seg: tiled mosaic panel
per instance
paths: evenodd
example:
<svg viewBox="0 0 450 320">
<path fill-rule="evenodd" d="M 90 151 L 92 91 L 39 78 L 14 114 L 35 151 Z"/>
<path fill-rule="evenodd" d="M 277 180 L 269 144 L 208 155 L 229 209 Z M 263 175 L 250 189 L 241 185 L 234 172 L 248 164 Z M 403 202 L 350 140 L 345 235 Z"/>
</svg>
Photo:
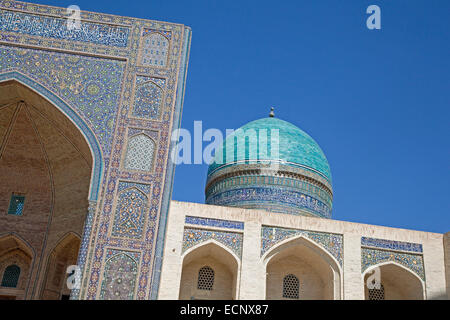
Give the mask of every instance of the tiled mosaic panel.
<svg viewBox="0 0 450 320">
<path fill-rule="evenodd" d="M 80 25 L 80 29 L 71 29 L 67 28 L 67 19 L 16 12 L 4 10 L 0 10 L 0 31 L 4 31 L 42 37 L 84 42 L 93 44 L 120 47 L 127 47 L 130 30 L 124 27 L 114 27 L 110 25 L 82 21 Z"/>
<path fill-rule="evenodd" d="M 153 162 L 155 150 L 155 142 L 150 137 L 145 134 L 138 134 L 138 135 L 131 137 L 128 142 L 124 164 L 124 168 L 130 170 L 151 171 L 153 167 Z"/>
<path fill-rule="evenodd" d="M 74 55 L 41 50 L 16 48 L 0 45 L 0 73 L 7 71 L 16 70 L 26 75 L 55 93 L 70 105 L 76 109 L 86 122 L 90 125 L 103 149 L 103 153 L 107 155 L 110 153 L 114 126 L 116 119 L 117 108 L 124 69 L 124 62 L 120 61 Z"/>
<path fill-rule="evenodd" d="M 242 253 L 242 248 L 243 234 L 239 233 L 207 230 L 190 228 L 185 228 L 183 238 L 183 245 L 182 252 L 184 252 L 190 248 L 198 244 L 206 241 L 212 239 L 224 245 L 230 249 L 240 258 Z"/>
<path fill-rule="evenodd" d="M 158 131 L 154 131 L 140 128 L 128 128 L 128 133 L 127 137 L 129 138 L 133 136 L 140 134 L 138 133 L 143 133 L 145 134 L 156 141 L 158 140 Z"/>
<path fill-rule="evenodd" d="M 242 222 L 233 221 L 207 218 L 198 217 L 186 216 L 185 219 L 185 223 L 188 224 L 193 224 L 205 226 L 215 227 L 226 228 L 243 230 L 244 228 L 244 223 Z"/>
<path fill-rule="evenodd" d="M 150 186 L 141 184 L 133 183 L 120 182 L 118 189 L 117 204 L 115 212 L 114 222 L 112 232 L 112 236 L 136 239 L 142 238 L 146 215 L 148 211 L 148 198 L 147 196 L 150 192 Z"/>
<path fill-rule="evenodd" d="M 87 256 L 88 247 L 89 239 L 89 235 L 91 234 L 93 222 L 96 210 L 97 202 L 95 201 L 89 201 L 88 212 L 85 221 L 82 240 L 80 247 L 77 261 L 77 265 L 80 266 L 83 275 L 85 271 L 84 269 Z M 71 294 L 71 300 L 75 300 L 79 298 L 80 289 L 72 289 Z"/>
<path fill-rule="evenodd" d="M 370 267 L 384 262 L 393 261 L 398 263 L 413 271 L 415 273 L 423 280 L 425 281 L 424 267 L 423 263 L 423 259 L 422 255 L 416 254 L 412 254 L 396 252 L 391 251 L 374 249 L 366 248 L 362 248 L 362 260 L 361 258 L 362 273 Z"/>
<path fill-rule="evenodd" d="M 260 204 L 268 204 L 272 203 L 276 205 L 282 203 L 285 205 L 310 211 L 317 216 L 327 218 L 331 218 L 331 209 L 322 202 L 307 195 L 291 190 L 279 187 L 248 187 L 229 190 L 219 193 L 205 200 L 207 204 L 233 206 L 248 205 L 252 204 L 252 202 Z"/>
<path fill-rule="evenodd" d="M 152 66 L 165 67 L 167 63 L 168 52 L 169 48 L 169 39 L 165 37 L 165 36 L 158 32 L 153 32 L 149 30 L 143 34 L 143 39 L 141 53 L 141 65 L 146 66 Z"/>
<path fill-rule="evenodd" d="M 241 188 L 244 186 L 258 186 L 262 184 L 266 186 L 270 185 L 284 187 L 284 188 L 302 192 L 303 194 L 308 195 L 325 203 L 328 207 L 332 208 L 332 199 L 330 194 L 316 185 L 304 180 L 278 176 L 264 176 L 252 174 L 247 175 L 238 175 L 233 177 L 225 178 L 209 186 L 206 192 L 206 199 L 211 196 L 224 190 L 229 190 L 233 188 Z"/>
<path fill-rule="evenodd" d="M 139 253 L 111 249 L 107 249 L 105 267 L 101 290 L 100 297 L 101 300 L 133 300 L 138 270 L 138 262 L 140 257 Z"/>
<path fill-rule="evenodd" d="M 82 18 L 95 24 L 123 27 L 131 29 L 126 47 L 99 45 L 87 38 L 87 42 L 61 38 L 47 38 L 37 35 L 22 34 L 17 32 L 0 32 L 0 40 L 15 45 L 24 44 L 35 47 L 53 48 L 57 50 L 83 52 L 82 59 L 90 55 L 119 57 L 128 59 L 127 75 L 106 71 L 112 78 L 120 81 L 119 89 L 115 90 L 114 85 L 106 84 L 109 93 L 124 92 L 122 100 L 112 103 L 114 112 L 122 108 L 122 113 L 117 127 L 115 117 L 111 127 L 106 128 L 104 124 L 95 125 L 96 135 L 117 133 L 122 136 L 128 121 L 126 115 L 133 106 L 133 93 L 135 74 L 148 74 L 150 69 L 152 76 L 167 79 L 165 91 L 167 96 L 164 100 L 165 106 L 162 110 L 161 123 L 150 126 L 159 133 L 155 141 L 162 144 L 157 149 L 163 155 L 169 149 L 168 128 L 179 125 L 184 85 L 176 86 L 184 83 L 186 67 L 190 43 L 190 30 L 182 25 L 87 12 L 82 12 Z M 132 249 L 142 250 L 143 259 L 139 267 L 142 271 L 137 282 L 137 293 L 135 298 L 142 299 L 146 297 L 156 299 L 158 290 L 162 251 L 166 217 L 172 183 L 172 165 L 157 161 L 155 171 L 162 176 L 166 168 L 168 173 L 165 178 L 150 176 L 148 172 L 120 172 L 122 178 L 155 184 L 152 188 L 154 195 L 162 194 L 162 201 L 152 199 L 150 213 L 154 220 L 145 233 L 145 241 L 139 241 L 117 238 L 109 238 L 107 234 L 114 215 L 110 212 L 113 206 L 118 170 L 107 171 L 111 176 L 101 175 L 105 178 L 104 200 L 98 208 L 90 210 L 85 230 L 85 237 L 93 236 L 93 238 L 83 238 L 83 246 L 80 256 L 79 265 L 86 271 L 79 297 L 89 299 L 95 299 L 104 269 L 106 246 L 121 247 L 125 250 Z M 147 26 L 162 34 L 172 41 L 167 61 L 167 68 L 148 68 L 135 65 L 140 62 L 136 49 L 141 45 L 141 35 L 139 31 L 142 26 Z M 97 140 L 103 150 L 94 153 L 101 159 L 95 166 L 107 167 L 111 160 L 117 169 L 124 153 L 121 136 L 113 151 L 109 140 L 101 138 Z M 60 17 L 65 15 L 66 9 L 6 0 L 0 0 L 0 7 L 22 11 L 29 11 L 33 15 L 47 14 Z M 57 88 L 50 87 L 47 83 L 39 82 L 38 92 L 47 91 L 67 101 L 72 97 L 70 93 L 64 94 Z M 32 76 L 25 72 L 33 67 L 34 60 L 27 58 L 29 66 L 17 70 L 26 74 L 30 80 L 22 81 L 27 85 L 44 77 L 39 75 Z M 81 127 L 94 127 L 85 114 L 69 101 L 66 103 L 79 113 L 83 121 L 74 121 Z M 129 125 L 148 128 L 148 122 L 136 119 L 129 119 Z M 92 114 L 93 120 L 109 122 L 109 118 L 103 115 Z M 125 60 L 96 59 L 117 63 L 124 69 Z M 8 73 L 3 73 L 3 76 L 11 74 L 10 70 L 15 70 L 15 60 L 10 66 L 6 66 Z M 83 128 L 88 140 L 97 142 L 96 138 Z M 155 228 L 160 225 L 155 245 L 153 245 Z M 108 100 L 104 97 L 96 98 L 94 105 Z M 49 51 L 52 62 L 60 54 Z M 49 99 L 62 110 L 65 104 Z M 99 185 L 94 183 L 91 188 L 95 191 Z M 97 199 L 96 190 L 91 199 Z M 62 82 L 54 81 L 55 87 Z M 61 69 L 64 69 L 64 63 L 60 63 Z M 96 92 L 95 88 L 91 88 L 91 93 Z M 181 65 L 177 64 L 181 56 Z M 78 292 L 73 298 L 78 298 Z M 67 72 L 73 74 L 74 70 Z"/>
<path fill-rule="evenodd" d="M 136 84 L 134 101 L 132 115 L 135 117 L 156 120 L 160 118 L 161 114 L 162 102 L 164 93 L 165 79 L 154 78 L 152 77 L 136 76 Z"/>
<path fill-rule="evenodd" d="M 421 244 L 412 243 L 396 241 L 373 238 L 363 237 L 361 239 L 361 245 L 368 247 L 375 247 L 385 249 L 407 251 L 420 253 L 424 252 Z"/>
<path fill-rule="evenodd" d="M 281 242 L 286 239 L 298 236 L 302 236 L 313 241 L 321 246 L 331 254 L 338 261 L 341 266 L 343 265 L 343 236 L 338 234 L 327 233 L 293 229 L 278 228 L 274 227 L 262 226 L 262 235 L 261 256 L 276 244 Z"/>
</svg>

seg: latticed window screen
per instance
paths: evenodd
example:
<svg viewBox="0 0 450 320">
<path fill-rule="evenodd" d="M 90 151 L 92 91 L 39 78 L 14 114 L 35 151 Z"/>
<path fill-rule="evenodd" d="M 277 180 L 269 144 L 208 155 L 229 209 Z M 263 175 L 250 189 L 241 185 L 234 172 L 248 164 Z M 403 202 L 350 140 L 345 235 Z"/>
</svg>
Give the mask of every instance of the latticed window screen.
<svg viewBox="0 0 450 320">
<path fill-rule="evenodd" d="M 214 279 L 214 271 L 211 267 L 207 266 L 200 268 L 198 275 L 197 289 L 202 290 L 211 290 L 213 289 Z"/>
<path fill-rule="evenodd" d="M 8 210 L 8 214 L 15 215 L 22 215 L 25 198 L 25 196 L 15 195 L 13 194 L 11 197 L 10 204 Z"/>
<path fill-rule="evenodd" d="M 299 282 L 298 278 L 294 275 L 292 274 L 288 274 L 290 275 L 286 275 L 283 279 L 283 296 L 284 298 L 295 299 L 299 299 Z"/>
<path fill-rule="evenodd" d="M 1 286 L 6 287 L 14 288 L 17 287 L 18 282 L 21 270 L 20 269 L 17 265 L 10 265 L 5 269 L 2 280 L 1 285 Z"/>
<path fill-rule="evenodd" d="M 380 285 L 380 289 L 372 288 L 374 289 L 368 289 L 368 292 L 369 300 L 385 300 L 385 292 L 384 287 L 381 283 Z"/>
</svg>

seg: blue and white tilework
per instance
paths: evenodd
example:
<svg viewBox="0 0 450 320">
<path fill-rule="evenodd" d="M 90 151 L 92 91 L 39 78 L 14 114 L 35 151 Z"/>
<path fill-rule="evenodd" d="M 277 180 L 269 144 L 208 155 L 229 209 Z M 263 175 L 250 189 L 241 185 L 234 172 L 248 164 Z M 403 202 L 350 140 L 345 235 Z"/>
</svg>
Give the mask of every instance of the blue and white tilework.
<svg viewBox="0 0 450 320">
<path fill-rule="evenodd" d="M 138 262 L 140 258 L 140 253 L 119 250 L 111 249 L 107 249 L 106 255 L 105 268 L 101 287 L 100 298 L 102 300 L 131 300 L 134 298 L 138 269 Z"/>
<path fill-rule="evenodd" d="M 261 256 L 276 244 L 293 237 L 302 236 L 311 240 L 322 247 L 334 257 L 342 267 L 343 263 L 343 236 L 339 234 L 328 233 L 303 230 L 263 226 L 262 229 L 262 233 Z"/>
<path fill-rule="evenodd" d="M 137 76 L 136 80 L 134 102 L 132 112 L 133 117 L 150 119 L 155 120 L 159 120 L 161 115 L 161 111 L 163 99 L 165 83 L 166 81 L 165 79 L 150 77 L 141 76 Z"/>
<path fill-rule="evenodd" d="M 361 240 L 361 245 L 365 247 L 373 247 L 383 249 L 402 251 L 407 251 L 419 253 L 422 253 L 423 251 L 422 245 L 420 244 L 405 242 L 388 240 L 372 238 L 362 237 Z"/>
<path fill-rule="evenodd" d="M 68 103 L 92 129 L 102 148 L 103 154 L 107 155 L 111 152 L 113 131 L 117 115 L 121 84 L 125 66 L 125 62 L 92 57 L 85 57 L 77 55 L 40 50 L 19 48 L 0 45 L 0 73 L 13 71 L 17 71 L 44 86 Z"/>
<path fill-rule="evenodd" d="M 145 30 L 143 36 L 143 40 L 141 52 L 141 65 L 148 66 L 165 67 L 167 63 L 167 59 L 169 47 L 169 39 L 164 35 L 162 33 L 151 30 Z"/>
<path fill-rule="evenodd" d="M 419 254 L 405 253 L 383 250 L 374 249 L 368 248 L 362 248 L 362 256 L 361 263 L 362 273 L 370 267 L 381 263 L 386 262 L 392 261 L 398 263 L 411 270 L 415 273 L 425 282 L 425 276 L 423 260 L 423 256 Z"/>
<path fill-rule="evenodd" d="M 213 230 L 209 230 L 190 228 L 185 228 L 183 238 L 183 245 L 182 252 L 184 252 L 190 248 L 198 244 L 206 241 L 212 239 L 226 246 L 232 251 L 241 259 L 243 237 L 242 233 L 230 232 L 217 231 Z"/>
<path fill-rule="evenodd" d="M 331 218 L 331 209 L 321 201 L 297 191 L 290 190 L 280 187 L 246 187 L 244 188 L 238 188 L 224 191 L 213 196 L 208 199 L 207 203 L 214 205 L 221 205 L 248 208 L 253 205 L 261 204 L 268 207 L 269 210 L 271 205 L 272 204 L 278 207 L 282 204 L 287 207 L 300 208 L 320 217 L 327 218 Z M 296 212 L 300 214 L 298 210 Z"/>
<path fill-rule="evenodd" d="M 153 139 L 146 135 L 142 133 L 132 137 L 128 141 L 125 159 L 124 164 L 124 168 L 128 170 L 151 171 L 153 167 L 154 156 L 156 145 Z"/>
<path fill-rule="evenodd" d="M 143 231 L 146 215 L 148 211 L 148 199 L 147 195 L 150 194 L 150 186 L 136 183 L 119 182 L 114 222 L 111 236 L 140 239 L 143 235 Z"/>
<path fill-rule="evenodd" d="M 421 244 L 389 240 L 365 237 L 361 237 L 362 255 L 361 261 L 362 265 L 362 272 L 364 272 L 367 268 L 385 262 L 392 261 L 396 262 L 413 271 L 424 281 L 425 277 L 423 261 L 423 249 Z"/>
<path fill-rule="evenodd" d="M 125 27 L 113 27 L 109 25 L 82 21 L 79 29 L 71 29 L 67 28 L 67 19 L 45 16 L 28 14 L 19 12 L 0 10 L 0 31 L 6 31 L 48 38 L 52 38 L 91 43 L 99 45 L 122 47 L 127 47 L 130 29 Z"/>
<path fill-rule="evenodd" d="M 214 227 L 225 228 L 243 230 L 244 228 L 244 224 L 243 222 L 224 220 L 209 218 L 196 217 L 190 216 L 186 216 L 185 221 L 186 224 L 192 224 L 204 226 Z"/>
<path fill-rule="evenodd" d="M 1 20 L 0 41 L 6 45 L 0 45 L 0 81 L 15 79 L 30 87 L 56 105 L 84 134 L 94 155 L 94 166 L 90 197 L 91 204 L 77 264 L 85 271 L 81 289 L 73 292 L 72 299 L 86 299 L 91 300 L 105 297 L 99 295 L 103 273 L 107 267 L 105 257 L 108 248 L 113 247 L 117 250 L 138 252 L 135 258 L 139 271 L 136 275 L 136 289 L 133 299 L 157 299 L 168 209 L 173 182 L 172 165 L 168 156 L 172 130 L 179 127 L 180 123 L 190 43 L 191 30 L 183 25 L 90 12 L 81 11 L 82 26 L 81 31 L 63 31 L 67 8 L 61 8 L 9 0 L 0 0 Z M 141 238 L 114 236 L 112 230 L 115 222 L 116 195 L 125 180 L 134 183 L 151 186 L 151 191 L 142 193 L 148 198 L 148 208 Z M 137 136 L 138 148 L 131 147 L 133 155 L 129 159 L 134 160 L 139 149 L 149 151 L 147 137 L 154 140 L 153 149 L 144 156 L 145 161 L 135 163 L 126 169 L 125 158 L 130 139 Z M 155 58 L 158 64 L 141 64 L 142 50 L 148 37 L 161 40 Z M 132 116 L 135 100 L 143 106 L 145 101 L 139 99 L 139 94 L 146 99 L 151 98 L 153 102 L 147 105 L 160 105 L 145 117 Z M 146 96 L 145 89 L 135 97 L 137 83 L 144 83 L 147 79 L 162 89 L 162 96 Z"/>
</svg>

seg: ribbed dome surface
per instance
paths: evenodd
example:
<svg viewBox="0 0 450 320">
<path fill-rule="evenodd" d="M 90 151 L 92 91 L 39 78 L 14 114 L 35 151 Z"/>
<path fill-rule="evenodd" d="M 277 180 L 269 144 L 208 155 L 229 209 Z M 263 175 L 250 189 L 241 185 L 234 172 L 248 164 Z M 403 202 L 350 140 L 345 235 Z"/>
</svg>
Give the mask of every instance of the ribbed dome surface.
<svg viewBox="0 0 450 320">
<path fill-rule="evenodd" d="M 233 163 L 239 163 L 247 161 L 270 160 L 280 160 L 287 165 L 299 166 L 320 174 L 331 183 L 331 176 L 329 164 L 323 152 L 317 143 L 306 133 L 294 125 L 286 121 L 272 117 L 251 121 L 226 138 L 222 148 L 216 153 L 214 162 L 209 166 L 208 175 L 216 171 L 222 167 L 226 167 Z M 239 141 L 245 141 L 245 135 L 250 136 L 253 129 L 256 137 L 267 136 L 267 143 L 261 143 L 267 147 L 267 152 L 261 152 L 259 147 L 252 145 L 254 151 L 252 156 L 250 142 L 239 145 Z M 279 150 L 278 155 L 272 154 L 271 137 L 271 133 L 273 129 L 277 129 L 279 136 Z M 229 154 L 236 155 L 230 159 L 227 159 L 227 149 Z M 254 141 L 262 142 L 258 138 Z M 251 157 L 256 155 L 256 158 Z"/>
</svg>

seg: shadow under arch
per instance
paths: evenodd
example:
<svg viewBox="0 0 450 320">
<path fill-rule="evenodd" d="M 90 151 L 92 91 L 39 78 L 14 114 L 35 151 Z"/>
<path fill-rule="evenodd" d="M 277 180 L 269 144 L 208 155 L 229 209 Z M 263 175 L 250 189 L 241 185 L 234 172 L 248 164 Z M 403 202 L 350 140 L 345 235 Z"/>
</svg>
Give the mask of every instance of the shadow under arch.
<svg viewBox="0 0 450 320">
<path fill-rule="evenodd" d="M 379 268 L 381 272 L 381 281 L 386 291 L 390 290 L 393 284 L 398 284 L 398 287 L 404 289 L 404 291 L 409 292 L 403 297 L 404 299 L 421 300 L 425 300 L 427 296 L 426 293 L 426 288 L 425 281 L 421 279 L 419 275 L 412 270 L 401 264 L 395 261 L 385 261 L 368 267 L 362 274 L 362 278 L 364 285 L 365 297 L 368 298 L 367 286 L 366 282 L 368 277 L 375 269 Z M 391 299 L 400 300 L 403 299 L 398 295 L 391 297 L 389 292 L 385 292 L 387 300 Z M 386 285 L 386 281 L 391 284 Z"/>
<path fill-rule="evenodd" d="M 271 248 L 261 257 L 264 267 L 266 275 L 266 286 L 265 290 L 266 294 L 266 300 L 268 297 L 268 290 L 267 283 L 269 279 L 269 274 L 268 270 L 271 264 L 273 264 L 285 258 L 290 255 L 295 255 L 302 259 L 309 256 L 316 264 L 320 264 L 322 268 L 327 272 L 332 282 L 332 287 L 329 288 L 330 291 L 329 298 L 336 300 L 342 299 L 343 293 L 343 270 L 336 258 L 321 245 L 313 240 L 303 235 L 297 235 L 297 236 L 286 239 L 275 245 Z M 295 253 L 298 249 L 303 250 L 304 254 Z"/>
<path fill-rule="evenodd" d="M 65 101 L 41 84 L 25 75 L 17 71 L 11 71 L 0 74 L 0 84 L 9 81 L 15 81 L 26 87 L 45 99 L 54 106 L 67 117 L 80 132 L 83 136 L 90 150 L 93 161 L 89 193 L 89 200 L 97 201 L 102 177 L 103 167 L 103 161 L 102 150 L 94 133 L 83 118 L 71 107 Z"/>
<path fill-rule="evenodd" d="M 8 233 L 4 233 L 0 234 L 0 256 L 6 253 L 10 250 L 15 250 L 13 249 L 19 248 L 29 255 L 32 260 L 35 256 L 35 251 L 33 247 L 24 239 L 21 236 L 14 232 L 6 232 Z M 9 247 L 8 249 L 3 249 L 1 244 L 4 243 L 10 239 L 14 241 L 15 241 L 17 245 L 13 248 Z"/>
<path fill-rule="evenodd" d="M 77 264 L 76 263 L 81 243 L 81 236 L 75 232 L 71 231 L 63 235 L 50 252 L 47 258 L 45 269 L 45 277 L 44 284 L 40 293 L 41 299 L 61 299 L 61 295 L 69 296 L 70 292 L 63 281 L 67 276 L 66 272 L 68 266 Z M 53 296 L 56 290 L 58 296 Z"/>
<path fill-rule="evenodd" d="M 193 262 L 198 264 L 197 268 L 205 266 L 208 262 L 206 259 L 210 258 L 210 263 L 216 263 L 224 265 L 232 275 L 231 299 L 235 300 L 239 298 L 239 293 L 240 273 L 241 265 L 240 258 L 230 249 L 221 243 L 213 239 L 208 240 L 200 243 L 190 248 L 183 253 L 181 257 L 182 261 L 182 269 L 180 283 L 179 298 L 183 299 L 186 294 L 187 289 L 186 286 L 187 283 L 196 284 L 196 282 L 191 278 L 192 283 L 187 280 L 186 270 Z M 209 297 L 196 296 L 194 293 L 193 297 L 200 299 L 209 299 Z M 221 297 L 214 297 L 214 299 L 225 299 Z M 197 273 L 192 275 L 197 275 Z"/>
<path fill-rule="evenodd" d="M 19 291 L 15 292 L 7 292 L 9 291 L 3 292 L 4 288 L 0 288 L 0 295 L 13 296 L 20 297 L 21 300 L 27 295 L 28 287 L 31 280 L 29 276 L 35 262 L 36 253 L 32 246 L 24 239 L 14 232 L 0 233 L 0 281 L 2 281 L 3 273 L 4 268 L 10 263 L 4 263 L 6 262 L 15 256 L 17 256 L 16 260 L 18 259 L 22 262 L 13 264 L 19 264 L 20 270 L 20 275 L 18 287 Z"/>
</svg>

